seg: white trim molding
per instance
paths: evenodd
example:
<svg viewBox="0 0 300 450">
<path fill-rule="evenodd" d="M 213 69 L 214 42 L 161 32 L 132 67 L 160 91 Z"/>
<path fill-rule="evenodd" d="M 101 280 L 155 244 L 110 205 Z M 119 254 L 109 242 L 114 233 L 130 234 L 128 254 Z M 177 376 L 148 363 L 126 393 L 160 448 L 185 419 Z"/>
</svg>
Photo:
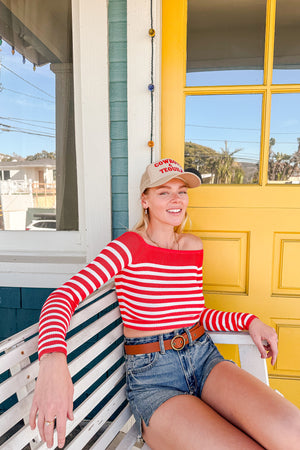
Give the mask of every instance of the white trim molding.
<svg viewBox="0 0 300 450">
<path fill-rule="evenodd" d="M 111 191 L 109 117 L 108 50 L 108 35 L 107 2 L 95 0 L 72 0 L 73 30 L 73 59 L 75 102 L 75 128 L 76 144 L 79 212 L 79 231 L 36 232 L 32 231 L 0 231 L 0 286 L 33 287 L 57 287 L 94 257 L 111 239 Z"/>
<path fill-rule="evenodd" d="M 147 144 L 150 138 L 150 128 L 151 112 L 150 93 L 147 86 L 151 81 L 151 39 L 148 33 L 150 26 L 150 0 L 127 0 L 127 53 L 128 89 L 128 171 L 129 229 L 135 224 L 140 215 L 139 182 L 142 174 L 150 161 L 150 150 Z M 161 129 L 160 125 L 161 121 L 160 89 L 161 83 L 161 0 L 153 0 L 153 26 L 156 32 L 154 40 L 154 121 L 153 139 L 155 143 L 153 161 L 160 159 Z"/>
</svg>

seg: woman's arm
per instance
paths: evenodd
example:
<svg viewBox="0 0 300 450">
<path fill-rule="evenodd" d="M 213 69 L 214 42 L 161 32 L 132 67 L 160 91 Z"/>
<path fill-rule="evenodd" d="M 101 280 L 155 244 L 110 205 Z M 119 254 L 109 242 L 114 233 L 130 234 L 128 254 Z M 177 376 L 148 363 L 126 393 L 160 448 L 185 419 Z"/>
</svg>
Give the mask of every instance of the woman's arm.
<svg viewBox="0 0 300 450">
<path fill-rule="evenodd" d="M 56 420 L 56 427 L 58 434 L 58 447 L 63 447 L 65 441 L 66 423 L 67 419 L 73 420 L 73 386 L 66 359 L 67 351 L 65 339 L 71 318 L 77 305 L 93 292 L 114 276 L 130 263 L 132 259 L 130 251 L 126 245 L 126 232 L 123 236 L 113 241 L 104 248 L 94 260 L 62 286 L 54 291 L 47 299 L 41 311 L 39 331 L 39 344 L 38 348 L 40 363 L 39 372 L 30 414 L 30 425 L 33 430 L 36 425 L 36 417 L 38 413 L 38 427 L 42 439 L 47 442 L 47 446 L 52 446 L 53 438 L 54 420 Z"/>
<path fill-rule="evenodd" d="M 39 338 L 38 350 L 39 354 L 39 358 L 46 353 L 57 352 L 67 354 L 65 338 L 70 322 L 72 316 L 78 304 L 112 278 L 125 267 L 131 260 L 131 254 L 127 247 L 118 238 L 106 246 L 98 255 L 94 260 L 59 288 L 50 294 L 43 307 L 40 315 Z"/>
<path fill-rule="evenodd" d="M 40 367 L 30 414 L 29 422 L 32 429 L 36 428 L 36 416 L 38 412 L 38 427 L 41 438 L 46 442 L 48 447 L 53 446 L 53 437 L 54 421 L 56 418 L 56 427 L 58 435 L 58 447 L 62 448 L 65 442 L 66 426 L 66 419 L 73 420 L 73 394 L 74 390 L 73 385 L 67 364 L 66 357 L 63 353 L 58 353 L 54 352 L 43 356 L 40 361 Z"/>
</svg>

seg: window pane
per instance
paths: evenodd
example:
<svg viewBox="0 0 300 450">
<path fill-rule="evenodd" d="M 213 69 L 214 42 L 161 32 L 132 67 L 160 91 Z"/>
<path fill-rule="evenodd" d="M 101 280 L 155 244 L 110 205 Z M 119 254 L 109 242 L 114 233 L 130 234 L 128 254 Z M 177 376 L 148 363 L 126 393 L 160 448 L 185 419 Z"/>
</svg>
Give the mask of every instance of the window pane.
<svg viewBox="0 0 300 450">
<path fill-rule="evenodd" d="M 277 0 L 276 13 L 275 38 L 274 59 L 273 84 L 278 84 L 282 83 L 286 84 L 293 83 L 300 83 L 300 42 L 299 38 L 300 32 L 300 4 L 299 0 Z"/>
<path fill-rule="evenodd" d="M 41 213 L 50 214 L 56 221 L 58 230 L 78 230 L 77 186 L 74 129 L 74 100 L 72 60 L 71 0 L 60 1 L 46 0 L 39 2 L 28 0 L 13 2 L 2 0 L 0 4 L 0 168 L 1 175 L 0 190 L 0 230 L 23 230 L 35 220 L 39 220 Z"/>
<path fill-rule="evenodd" d="M 274 94 L 272 97 L 271 120 L 270 136 L 268 177 L 269 183 L 284 184 L 300 184 L 300 115 L 299 110 L 300 94 Z"/>
<path fill-rule="evenodd" d="M 248 184 L 258 183 L 259 169 L 261 122 L 261 108 L 262 100 L 261 95 L 233 95 L 187 96 L 186 101 L 185 146 L 185 169 L 194 168 L 200 172 L 204 183 L 213 184 Z"/>
<path fill-rule="evenodd" d="M 266 0 L 212 0 L 208 1 L 188 0 L 188 6 L 186 86 L 193 86 L 263 84 L 263 68 Z"/>
</svg>

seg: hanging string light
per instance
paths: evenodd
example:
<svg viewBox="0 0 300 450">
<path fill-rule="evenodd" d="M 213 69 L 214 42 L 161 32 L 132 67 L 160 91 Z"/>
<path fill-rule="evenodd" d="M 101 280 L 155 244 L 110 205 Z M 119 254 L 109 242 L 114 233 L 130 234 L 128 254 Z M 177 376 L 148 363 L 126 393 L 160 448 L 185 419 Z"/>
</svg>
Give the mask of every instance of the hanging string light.
<svg viewBox="0 0 300 450">
<path fill-rule="evenodd" d="M 15 47 L 13 46 L 12 45 L 11 50 L 12 55 L 15 55 Z M 26 58 L 23 54 L 22 57 L 22 61 L 24 65 L 26 62 Z M 33 63 L 33 70 L 35 73 L 36 69 L 36 63 Z M 2 42 L 2 41 L 1 37 L 0 40 L 0 46 Z"/>
<path fill-rule="evenodd" d="M 149 147 L 151 151 L 151 157 L 150 155 L 151 164 L 153 161 L 154 146 L 153 135 L 153 121 L 154 99 L 154 78 L 153 74 L 154 70 L 153 71 L 154 61 L 154 45 L 155 31 L 153 27 L 153 2 L 154 1 L 150 0 L 150 22 L 151 20 L 150 28 L 148 32 L 149 36 L 151 40 L 151 63 L 150 84 L 148 85 L 148 89 L 150 93 L 151 110 L 150 127 L 150 139 L 148 142 L 148 147 Z"/>
</svg>

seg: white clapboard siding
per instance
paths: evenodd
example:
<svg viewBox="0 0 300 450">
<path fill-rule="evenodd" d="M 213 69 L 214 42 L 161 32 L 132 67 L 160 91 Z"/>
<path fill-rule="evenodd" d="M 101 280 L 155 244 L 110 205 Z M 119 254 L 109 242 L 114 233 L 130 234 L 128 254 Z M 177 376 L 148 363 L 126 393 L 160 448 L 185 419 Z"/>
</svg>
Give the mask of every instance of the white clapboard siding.
<svg viewBox="0 0 300 450">
<path fill-rule="evenodd" d="M 67 438 L 66 449 L 78 450 L 88 444 L 91 450 L 123 450 L 136 449 L 138 431 L 125 396 L 125 373 L 123 357 L 123 336 L 118 305 L 113 283 L 111 282 L 94 293 L 79 306 L 72 318 L 67 338 L 69 370 L 74 382 L 74 421 L 67 421 Z M 36 358 L 38 323 L 0 343 L 0 371 L 2 375 L 9 371 L 9 375 L 0 385 L 0 402 L 9 400 L 15 394 L 18 401 L 3 412 L 0 417 L 0 450 L 20 450 L 29 445 L 32 450 L 48 448 L 40 439 L 37 429 L 31 430 L 28 424 L 29 415 L 38 368 L 38 362 Z M 268 384 L 268 379 L 265 361 L 260 356 L 248 333 L 209 333 L 215 343 L 237 344 L 239 348 L 241 366 Z M 57 436 L 55 431 L 53 449 L 57 444 Z M 151 450 L 145 443 L 142 450 Z M 101 409 L 96 409 L 101 402 Z"/>
</svg>

